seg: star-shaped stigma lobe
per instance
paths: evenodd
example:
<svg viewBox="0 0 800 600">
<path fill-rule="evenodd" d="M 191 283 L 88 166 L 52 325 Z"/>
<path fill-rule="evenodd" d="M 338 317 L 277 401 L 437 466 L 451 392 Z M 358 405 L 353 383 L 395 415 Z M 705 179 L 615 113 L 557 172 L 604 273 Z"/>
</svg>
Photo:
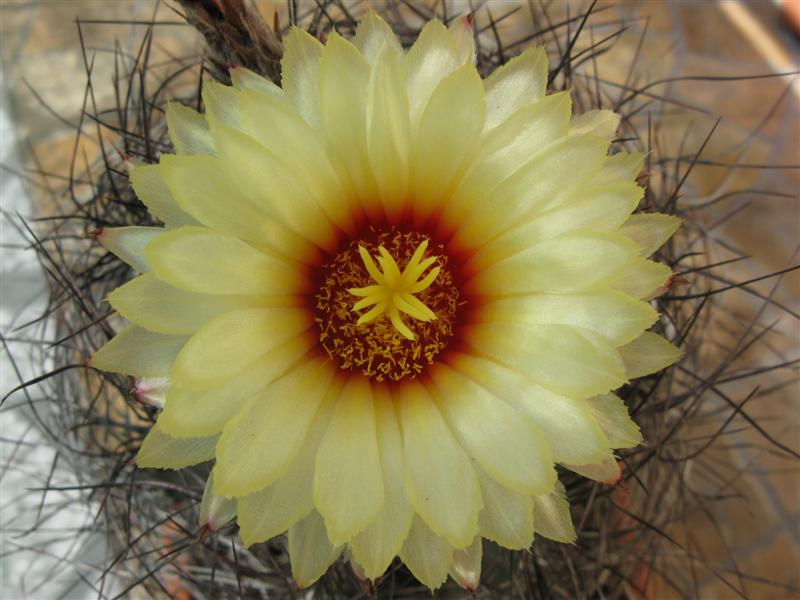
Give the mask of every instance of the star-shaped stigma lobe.
<svg viewBox="0 0 800 600">
<path fill-rule="evenodd" d="M 347 292 L 362 298 L 353 305 L 352 310 L 357 311 L 370 307 L 368 311 L 360 315 L 356 324 L 360 325 L 373 321 L 385 313 L 396 330 L 407 339 L 414 340 L 416 336 L 400 317 L 401 312 L 421 321 L 428 322 L 437 318 L 434 312 L 414 295 L 428 288 L 435 280 L 441 270 L 441 266 L 436 266 L 423 277 L 423 273 L 436 262 L 436 256 L 422 260 L 429 242 L 425 239 L 416 249 L 402 273 L 395 260 L 383 245 L 378 248 L 380 255 L 377 259 L 380 270 L 364 246 L 359 246 L 359 253 L 368 272 L 376 284 L 358 288 L 349 288 Z"/>
</svg>

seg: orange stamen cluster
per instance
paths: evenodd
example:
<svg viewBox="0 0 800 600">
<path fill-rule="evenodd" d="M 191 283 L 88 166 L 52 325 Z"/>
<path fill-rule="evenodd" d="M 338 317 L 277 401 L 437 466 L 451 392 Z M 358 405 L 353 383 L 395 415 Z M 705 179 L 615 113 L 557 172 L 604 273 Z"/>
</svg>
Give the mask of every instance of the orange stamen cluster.
<svg viewBox="0 0 800 600">
<path fill-rule="evenodd" d="M 459 302 L 459 295 L 441 245 L 428 248 L 428 237 L 418 232 L 391 231 L 377 232 L 367 240 L 355 240 L 320 270 L 319 287 L 315 297 L 316 321 L 320 329 L 320 343 L 330 357 L 346 370 L 359 370 L 365 375 L 378 381 L 394 381 L 419 375 L 433 362 L 452 336 Z M 367 294 L 358 291 L 376 287 L 375 266 L 366 257 L 383 257 L 379 262 L 385 268 L 389 263 L 388 255 L 402 275 L 409 266 L 423 265 L 427 267 L 409 288 L 414 290 L 415 306 L 424 305 L 426 318 L 413 318 L 414 314 L 423 310 L 405 312 L 401 323 L 397 323 L 398 315 L 389 310 L 375 312 L 374 305 L 359 301 Z"/>
</svg>

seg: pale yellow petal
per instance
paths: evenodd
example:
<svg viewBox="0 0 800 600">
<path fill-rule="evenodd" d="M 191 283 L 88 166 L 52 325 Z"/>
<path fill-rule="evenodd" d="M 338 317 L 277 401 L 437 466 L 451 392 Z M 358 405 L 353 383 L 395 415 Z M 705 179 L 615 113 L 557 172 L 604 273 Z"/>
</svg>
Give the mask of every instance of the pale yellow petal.
<svg viewBox="0 0 800 600">
<path fill-rule="evenodd" d="M 595 135 L 610 141 L 614 139 L 618 127 L 621 119 L 620 115 L 610 110 L 593 109 L 582 114 L 574 117 L 570 129 L 570 135 Z"/>
<path fill-rule="evenodd" d="M 412 131 L 416 131 L 418 123 L 432 93 L 442 79 L 457 69 L 461 63 L 459 53 L 452 36 L 445 26 L 439 20 L 431 20 L 423 28 L 406 57 L 407 73 L 407 87 Z"/>
<path fill-rule="evenodd" d="M 478 270 L 486 268 L 497 261 L 522 251 L 541 241 L 554 238 L 571 231 L 587 229 L 597 232 L 611 232 L 617 229 L 629 216 L 641 199 L 644 190 L 632 182 L 595 186 L 588 184 L 576 193 L 573 199 L 552 210 L 528 220 L 524 220 L 478 250 L 465 264 L 465 269 Z"/>
<path fill-rule="evenodd" d="M 634 299 L 624 294 L 608 290 L 609 291 L 569 295 L 545 294 L 516 296 L 491 301 L 481 308 L 477 318 L 484 322 L 504 322 L 511 321 L 538 324 L 568 325 L 595 331 L 604 337 L 614 346 L 622 345 L 636 338 L 656 321 L 658 314 L 648 303 Z"/>
<path fill-rule="evenodd" d="M 467 63 L 471 64 L 475 64 L 476 58 L 476 50 L 473 25 L 473 18 L 471 14 L 454 19 L 448 28 L 453 39 L 457 52 L 459 62 L 463 64 Z"/>
<path fill-rule="evenodd" d="M 531 418 L 543 431 L 552 450 L 555 462 L 587 463 L 600 460 L 608 453 L 608 442 L 584 401 L 558 395 L 537 385 L 526 376 L 527 370 L 518 371 L 504 367 L 493 361 L 461 353 L 452 355 L 451 364 L 525 415 Z"/>
<path fill-rule="evenodd" d="M 158 278 L 177 288 L 198 293 L 225 295 L 284 295 L 298 291 L 302 277 L 297 269 L 280 260 L 262 253 L 237 238 L 199 227 L 183 227 L 164 233 L 147 246 L 145 253 Z"/>
<path fill-rule="evenodd" d="M 242 371 L 219 385 L 203 390 L 196 390 L 173 384 L 167 393 L 168 402 L 159 416 L 159 423 L 165 432 L 175 437 L 188 437 L 207 436 L 221 432 L 226 424 L 248 400 L 262 393 L 267 386 L 299 362 L 308 351 L 317 341 L 316 336 L 306 333 L 283 344 L 255 360 Z"/>
<path fill-rule="evenodd" d="M 354 231 L 353 202 L 344 191 L 324 146 L 324 141 L 317 131 L 313 130 L 292 107 L 280 99 L 253 92 L 243 92 L 240 99 L 241 122 L 243 130 L 286 164 L 287 168 L 301 179 L 314 201 L 328 217 L 349 233 Z"/>
<path fill-rule="evenodd" d="M 359 199 L 371 216 L 379 216 L 380 207 L 375 200 L 377 190 L 367 151 L 367 94 L 370 77 L 370 66 L 353 45 L 336 33 L 332 33 L 323 49 L 320 61 L 320 94 L 323 122 L 330 144 L 329 152 L 340 159 Z"/>
<path fill-rule="evenodd" d="M 635 180 L 642 171 L 644 166 L 645 154 L 640 152 L 632 153 L 621 152 L 607 157 L 601 170 L 594 178 L 595 183 L 599 185 L 618 182 L 627 182 Z"/>
<path fill-rule="evenodd" d="M 393 404 L 387 390 L 381 387 L 376 387 L 374 393 L 375 409 L 378 428 L 378 438 L 386 501 L 382 511 L 368 527 L 351 540 L 350 547 L 354 557 L 363 570 L 366 576 L 373 580 L 381 576 L 389 566 L 395 556 L 399 554 L 409 531 L 414 513 L 406 493 L 404 478 L 402 439 Z"/>
<path fill-rule="evenodd" d="M 613 455 L 609 452 L 608 456 L 601 462 L 595 464 L 579 465 L 575 465 L 563 464 L 564 467 L 587 478 L 609 485 L 615 485 L 621 477 L 621 473 L 619 464 Z"/>
<path fill-rule="evenodd" d="M 407 486 L 411 502 L 416 511 L 433 531 L 447 539 L 452 546 L 462 549 L 471 543 L 477 531 L 478 512 L 482 506 L 477 478 L 469 460 L 460 447 L 427 391 L 420 384 L 412 382 L 402 389 L 398 404 L 400 412 Z"/>
<path fill-rule="evenodd" d="M 373 10 L 369 10 L 359 21 L 353 43 L 359 50 L 365 59 L 371 64 L 376 63 L 384 48 L 388 47 L 397 53 L 402 53 L 403 49 L 399 41 L 386 21 Z"/>
<path fill-rule="evenodd" d="M 324 518 L 329 538 L 334 545 L 342 544 L 367 527 L 378 515 L 384 505 L 385 498 L 372 393 L 370 383 L 360 373 L 351 377 L 345 386 L 336 404 L 330 423 L 318 449 L 314 474 L 314 503 L 318 511 Z"/>
<path fill-rule="evenodd" d="M 633 379 L 657 372 L 677 361 L 680 357 L 682 352 L 658 334 L 651 332 L 644 332 L 641 336 L 624 346 L 617 348 L 624 363 L 627 379 Z"/>
<path fill-rule="evenodd" d="M 169 228 L 195 224 L 198 222 L 181 208 L 169 190 L 163 178 L 160 165 L 143 165 L 134 167 L 130 175 L 130 181 L 136 195 L 147 207 L 150 213 L 162 221 Z"/>
<path fill-rule="evenodd" d="M 649 299 L 663 292 L 672 273 L 671 269 L 666 265 L 637 257 L 627 265 L 611 283 L 611 287 L 635 298 Z"/>
<path fill-rule="evenodd" d="M 311 326 L 312 320 L 305 310 L 292 308 L 260 307 L 238 310 L 222 314 L 203 325 L 189 340 L 179 353 L 171 370 L 172 379 L 176 385 L 191 389 L 206 389 L 220 384 L 243 370 L 255 360 L 284 343 L 298 336 Z"/>
<path fill-rule="evenodd" d="M 310 514 L 289 529 L 288 546 L 293 578 L 297 586 L 301 590 L 313 584 L 318 578 L 322 576 L 341 553 L 341 547 L 334 547 L 328 538 L 322 517 L 316 511 L 312 511 Z"/>
<path fill-rule="evenodd" d="M 516 492 L 529 494 L 544 493 L 551 489 L 556 477 L 551 450 L 542 433 L 535 424 L 469 378 L 440 363 L 431 372 L 431 378 L 439 393 L 436 399 L 437 405 L 464 449 L 490 476 Z"/>
<path fill-rule="evenodd" d="M 471 63 L 464 65 L 442 80 L 433 92 L 421 117 L 412 167 L 412 190 L 414 197 L 426 199 L 414 206 L 415 216 L 420 222 L 424 222 L 442 200 L 446 199 L 453 190 L 459 176 L 465 169 L 483 126 L 485 103 L 481 79 L 475 67 Z"/>
<path fill-rule="evenodd" d="M 244 496 L 257 491 L 275 482 L 287 472 L 292 460 L 300 450 L 319 406 L 328 391 L 334 374 L 333 367 L 325 364 L 320 360 L 314 359 L 288 373 L 273 383 L 260 395 L 251 399 L 224 428 L 216 452 L 217 459 L 215 486 L 217 493 L 224 496 Z"/>
<path fill-rule="evenodd" d="M 549 539 L 566 543 L 573 543 L 577 537 L 572 522 L 569 503 L 563 486 L 559 481 L 554 491 L 547 495 L 533 497 L 534 507 L 534 514 L 536 534 L 541 535 Z"/>
<path fill-rule="evenodd" d="M 108 300 L 121 316 L 134 323 L 151 331 L 169 335 L 190 335 L 212 318 L 229 311 L 253 307 L 264 304 L 263 300 L 253 296 L 214 296 L 189 292 L 175 288 L 158 279 L 153 273 L 146 273 L 117 288 L 109 294 Z"/>
<path fill-rule="evenodd" d="M 239 127 L 238 104 L 239 92 L 234 88 L 206 78 L 203 83 L 202 97 L 206 112 L 206 118 L 209 124 L 216 123 L 220 123 L 232 127 Z"/>
<path fill-rule="evenodd" d="M 128 325 L 94 354 L 88 365 L 97 369 L 141 377 L 158 378 L 167 376 L 179 352 L 188 340 L 188 336 L 172 336 L 155 333 L 134 325 Z"/>
<path fill-rule="evenodd" d="M 97 241 L 107 250 L 115 255 L 140 273 L 149 272 L 151 268 L 145 256 L 145 248 L 155 239 L 165 232 L 165 229 L 158 227 L 150 227 L 131 226 L 127 227 L 103 228 L 97 236 Z"/>
<path fill-rule="evenodd" d="M 390 48 L 385 48 L 381 53 L 371 71 L 367 94 L 367 142 L 370 164 L 375 176 L 382 205 L 390 218 L 399 218 L 402 212 L 402 205 L 407 190 L 410 154 L 410 122 L 408 102 L 405 85 L 405 66 L 403 54 Z"/>
<path fill-rule="evenodd" d="M 214 147 L 208 125 L 203 115 L 192 109 L 177 102 L 171 102 L 167 104 L 166 115 L 169 136 L 178 154 L 214 154 Z"/>
<path fill-rule="evenodd" d="M 476 473 L 479 479 L 484 506 L 479 515 L 480 535 L 510 549 L 526 549 L 532 544 L 534 536 L 534 521 L 533 500 L 530 495 L 517 493 L 505 487 L 488 475 L 481 468 L 476 468 Z"/>
<path fill-rule="evenodd" d="M 284 92 L 282 88 L 271 81 L 249 69 L 238 65 L 230 67 L 230 74 L 232 83 L 235 88 L 240 91 L 251 91 L 256 92 L 284 101 Z"/>
<path fill-rule="evenodd" d="M 453 555 L 453 562 L 449 571 L 450 575 L 461 587 L 474 592 L 477 588 L 480 581 L 482 556 L 483 541 L 480 535 L 475 538 L 472 544 L 465 549 L 455 551 Z"/>
<path fill-rule="evenodd" d="M 636 256 L 636 247 L 631 241 L 617 234 L 586 231 L 575 231 L 537 244 L 500 261 L 488 267 L 466 282 L 464 289 L 478 295 L 497 295 L 538 293 L 573 293 L 590 290 L 613 281 Z"/>
<path fill-rule="evenodd" d="M 314 129 L 320 130 L 322 126 L 319 87 L 320 58 L 322 50 L 322 46 L 319 42 L 300 27 L 292 27 L 284 40 L 284 53 L 281 61 L 282 69 L 282 86 L 286 96 L 289 101 L 304 120 Z"/>
<path fill-rule="evenodd" d="M 341 389 L 340 385 L 333 385 L 319 409 L 301 449 L 287 470 L 286 474 L 264 489 L 237 500 L 239 515 L 238 520 L 241 538 L 247 546 L 268 540 L 288 530 L 301 519 L 310 514 L 314 507 L 313 496 L 313 484 L 317 449 L 329 423 L 333 405 Z"/>
<path fill-rule="evenodd" d="M 415 577 L 422 583 L 432 590 L 438 588 L 446 581 L 454 550 L 447 540 L 439 536 L 429 528 L 420 516 L 415 516 L 410 530 L 401 550 L 400 557 Z"/>
<path fill-rule="evenodd" d="M 195 438 L 174 438 L 164 434 L 157 422 L 149 431 L 137 453 L 136 463 L 139 468 L 180 469 L 213 459 L 218 436 Z"/>
<path fill-rule="evenodd" d="M 207 480 L 204 490 L 199 513 L 199 526 L 213 532 L 218 530 L 237 517 L 237 510 L 236 501 L 232 499 L 222 497 L 215 494 L 213 488 L 213 478 L 214 474 L 212 470 Z"/>
<path fill-rule="evenodd" d="M 248 200 L 243 193 L 236 190 L 233 180 L 225 169 L 224 162 L 217 157 L 209 156 L 177 157 L 164 155 L 161 160 L 161 172 L 165 182 L 178 204 L 188 213 L 202 223 L 221 232 L 249 241 L 256 246 L 269 248 L 298 260 L 302 260 L 312 256 L 312 244 L 297 234 L 290 231 L 272 215 Z"/>
<path fill-rule="evenodd" d="M 640 250 L 640 255 L 644 258 L 648 258 L 660 248 L 675 232 L 681 224 L 682 220 L 673 215 L 654 213 L 632 215 L 623 225 L 620 229 L 620 233 L 634 240 Z"/>
<path fill-rule="evenodd" d="M 612 394 L 591 397 L 587 402 L 592 413 L 608 440 L 610 448 L 631 448 L 641 443 L 643 438 L 640 429 L 630 416 L 627 408 L 620 398 Z"/>
<path fill-rule="evenodd" d="M 215 143 L 219 149 L 219 156 L 229 174 L 235 190 L 247 199 L 264 216 L 282 223 L 298 235 L 318 247 L 333 251 L 335 247 L 335 235 L 330 222 L 310 194 L 301 176 L 291 170 L 281 157 L 272 152 L 248 135 L 230 127 L 221 126 L 211 128 Z"/>
<path fill-rule="evenodd" d="M 548 62 L 547 55 L 543 46 L 528 48 L 521 54 L 495 70 L 485 82 L 487 106 L 486 128 L 491 129 L 502 122 L 521 107 L 537 100 L 545 94 L 548 75 Z"/>
<path fill-rule="evenodd" d="M 464 338 L 471 347 L 507 366 L 524 372 L 535 382 L 558 394 L 579 398 L 605 393 L 620 386 L 627 381 L 622 361 L 614 347 L 573 327 L 558 325 L 529 325 L 521 323 L 496 323 L 491 325 L 472 325 L 465 327 Z"/>
</svg>

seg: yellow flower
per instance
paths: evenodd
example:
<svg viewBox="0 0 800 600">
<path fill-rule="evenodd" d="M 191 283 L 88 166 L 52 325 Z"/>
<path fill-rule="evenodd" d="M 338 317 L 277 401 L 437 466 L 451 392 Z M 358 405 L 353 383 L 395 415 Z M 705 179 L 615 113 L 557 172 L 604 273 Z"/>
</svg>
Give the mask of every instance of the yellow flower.
<svg viewBox="0 0 800 600">
<path fill-rule="evenodd" d="M 441 585 L 449 572 L 466 588 L 478 584 L 482 537 L 509 548 L 528 548 L 535 533 L 567 542 L 576 537 L 554 463 L 603 482 L 620 476 L 612 451 L 640 443 L 640 432 L 612 389 L 673 362 L 679 352 L 648 329 L 658 316 L 647 301 L 663 286 L 671 271 L 647 258 L 676 230 L 678 219 L 660 214 L 631 215 L 643 193 L 633 180 L 642 167 L 642 155 L 606 154 L 619 120 L 610 111 L 594 111 L 572 118 L 569 93 L 546 95 L 547 61 L 543 48 L 529 49 L 482 81 L 474 65 L 472 33 L 466 20 L 448 29 L 437 20 L 427 24 L 407 54 L 384 21 L 372 13 L 363 20 L 352 43 L 333 32 L 324 45 L 297 28 L 286 37 L 282 89 L 242 68 L 232 70 L 233 87 L 206 83 L 203 115 L 177 104 L 169 105 L 166 122 L 178 155 L 162 157 L 158 165 L 135 167 L 130 178 L 137 194 L 165 228 L 128 227 L 103 231 L 100 243 L 143 274 L 110 294 L 109 301 L 131 323 L 93 357 L 92 366 L 168 384 L 163 410 L 137 455 L 140 467 L 177 468 L 216 459 L 201 511 L 205 527 L 216 528 L 235 514 L 246 545 L 264 541 L 287 531 L 294 576 L 301 587 L 313 583 L 343 551 L 370 579 L 379 577 L 397 554 L 430 589 Z"/>
</svg>

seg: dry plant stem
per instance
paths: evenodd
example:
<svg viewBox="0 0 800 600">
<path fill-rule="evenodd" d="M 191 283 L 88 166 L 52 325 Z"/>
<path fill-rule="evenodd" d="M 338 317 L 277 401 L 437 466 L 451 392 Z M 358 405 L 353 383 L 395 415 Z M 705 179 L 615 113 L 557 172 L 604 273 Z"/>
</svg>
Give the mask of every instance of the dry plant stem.
<svg viewBox="0 0 800 600">
<path fill-rule="evenodd" d="M 754 321 L 733 318 L 726 352 L 709 368 L 702 356 L 709 344 L 708 327 L 729 310 L 724 297 L 739 292 L 757 295 L 761 303 L 796 319 L 796 314 L 773 299 L 780 277 L 776 272 L 772 291 L 766 294 L 726 276 L 726 266 L 748 258 L 719 239 L 705 212 L 741 193 L 759 199 L 760 190 L 715 190 L 708 200 L 687 204 L 693 170 L 700 164 L 717 162 L 704 143 L 690 149 L 668 147 L 657 126 L 662 115 L 687 103 L 673 100 L 662 85 L 642 80 L 638 61 L 647 26 L 612 20 L 606 8 L 585 7 L 562 16 L 546 1 L 533 0 L 505 11 L 475 2 L 474 28 L 478 34 L 478 66 L 485 75 L 530 44 L 546 43 L 551 51 L 551 89 L 572 89 L 576 108 L 613 107 L 624 115 L 615 150 L 649 152 L 642 183 L 650 183 L 641 207 L 648 210 L 681 214 L 687 221 L 680 236 L 663 248 L 660 256 L 692 284 L 690 290 L 674 289 L 657 301 L 663 317 L 658 329 L 682 347 L 686 356 L 677 368 L 627 386 L 620 392 L 642 429 L 648 444 L 623 453 L 623 483 L 613 489 L 576 476 L 563 476 L 581 539 L 575 547 L 537 539 L 531 552 L 511 552 L 486 544 L 479 598 L 639 598 L 652 596 L 655 578 L 675 597 L 698 597 L 701 578 L 716 577 L 732 597 L 746 597 L 747 585 L 760 577 L 742 571 L 734 560 L 722 565 L 704 557 L 692 537 L 691 513 L 699 511 L 712 521 L 712 505 L 740 495 L 741 468 L 718 461 L 709 449 L 725 444 L 733 433 L 746 428 L 758 432 L 764 449 L 792 461 L 795 453 L 770 437 L 750 411 L 752 403 L 766 399 L 780 387 L 751 389 L 740 397 L 729 397 L 722 384 L 795 366 L 779 355 L 771 366 L 740 364 L 747 348 L 769 345 L 775 333 L 759 313 Z M 10 337 L 28 339 L 31 353 L 52 360 L 53 369 L 19 385 L 2 409 L 26 411 L 56 450 L 52 469 L 68 468 L 76 473 L 81 500 L 97 508 L 95 520 L 78 534 L 98 533 L 108 540 L 109 557 L 88 583 L 100 598 L 122 598 L 134 593 L 155 597 L 238 598 L 298 598 L 282 539 L 244 549 L 232 525 L 198 539 L 197 511 L 209 465 L 174 472 L 138 471 L 130 463 L 157 412 L 131 397 L 131 379 L 83 368 L 83 362 L 120 324 L 102 302 L 108 292 L 133 275 L 128 267 L 100 248 L 90 234 L 102 227 L 154 224 L 129 187 L 122 159 L 107 151 L 100 159 L 80 154 L 79 142 L 88 137 L 112 144 L 137 162 L 154 162 L 170 148 L 163 122 L 163 105 L 174 96 L 196 106 L 203 72 L 199 62 L 175 60 L 155 68 L 150 53 L 160 28 L 155 20 L 139 46 L 128 55 L 116 46 L 115 107 L 95 106 L 92 84 L 88 85 L 74 150 L 72 176 L 65 186 L 36 166 L 22 175 L 36 195 L 51 198 L 57 214 L 18 225 L 50 278 L 49 304 L 39 320 L 3 334 L 4 347 Z M 206 39 L 214 77 L 227 83 L 230 64 L 242 65 L 279 82 L 280 32 L 269 28 L 246 0 L 179 0 L 187 18 Z M 342 560 L 315 586 L 315 598 L 410 598 L 426 592 L 397 561 L 372 589 L 360 582 Z M 311 3 L 289 0 L 286 19 L 320 36 L 334 29 L 349 35 L 366 5 L 323 0 Z M 433 14 L 451 20 L 444 3 L 399 0 L 381 6 L 384 16 L 407 44 Z M 624 84 L 606 82 L 595 60 L 615 45 L 627 27 L 641 26 L 642 36 Z M 518 39 L 507 39 L 497 25 L 514 15 L 531 21 L 531 30 Z M 46 477 L 41 487 L 40 525 L 62 510 L 45 500 L 57 487 Z M 42 343 L 39 327 L 51 324 L 54 343 Z M 717 485 L 715 490 L 699 489 L 693 472 Z M 785 583 L 770 582 L 777 594 L 799 592 Z M 67 567 L 78 560 L 81 547 L 76 541 L 75 554 L 63 558 Z M 92 81 L 92 55 L 84 51 L 87 78 Z M 450 582 L 439 594 L 461 593 Z M 10 460 L 25 453 L 22 439 Z M 711 433 L 695 433 L 705 423 Z M 191 74 L 190 86 L 177 84 Z"/>
<path fill-rule="evenodd" d="M 279 85 L 281 78 L 280 60 L 282 55 L 282 45 L 279 34 L 268 25 L 253 4 L 247 0 L 178 0 L 185 11 L 185 19 L 200 32 L 206 40 L 211 67 L 212 75 L 219 81 L 230 85 L 229 69 L 231 65 L 242 66 L 261 74 Z"/>
</svg>

